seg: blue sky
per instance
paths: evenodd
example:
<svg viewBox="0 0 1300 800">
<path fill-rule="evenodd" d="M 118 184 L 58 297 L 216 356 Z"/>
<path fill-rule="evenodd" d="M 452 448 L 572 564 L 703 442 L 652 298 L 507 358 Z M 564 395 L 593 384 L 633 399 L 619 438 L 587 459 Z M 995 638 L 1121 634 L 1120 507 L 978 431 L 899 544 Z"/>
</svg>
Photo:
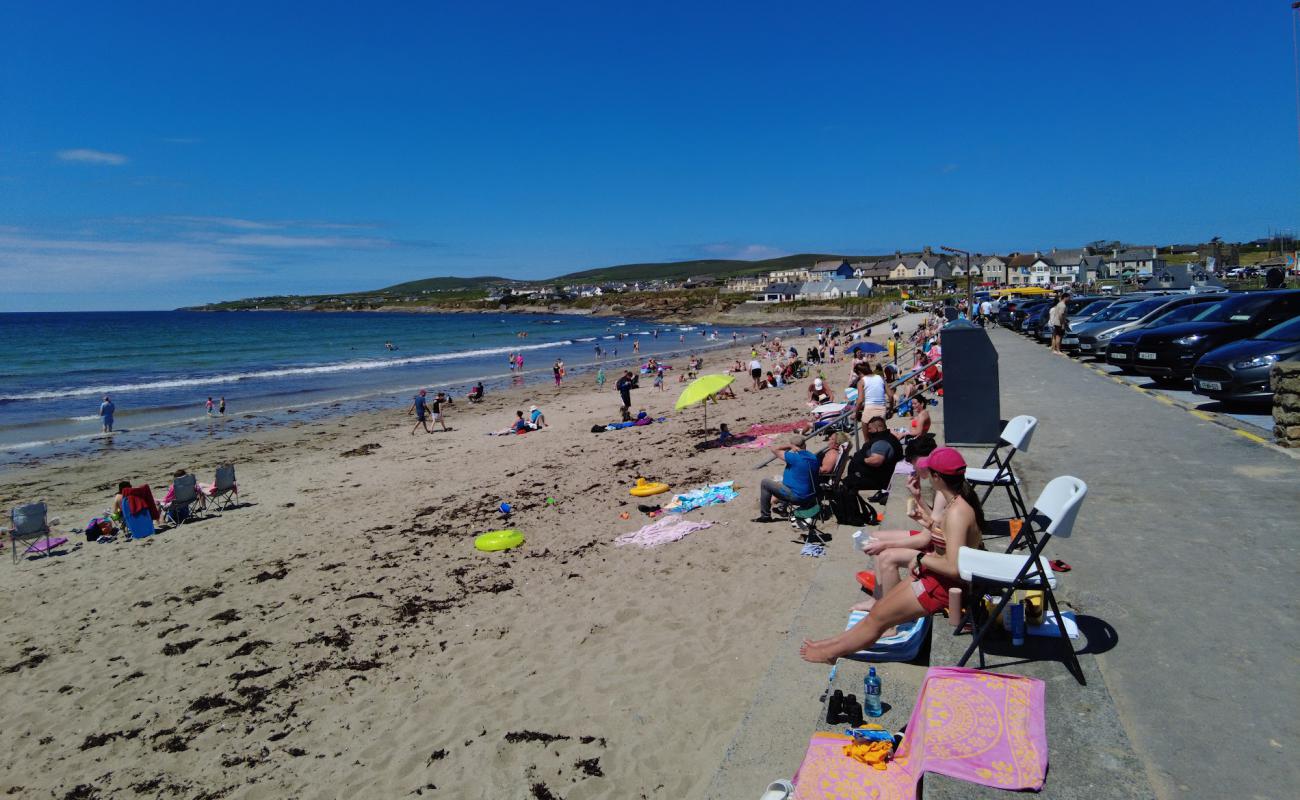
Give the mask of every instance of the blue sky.
<svg viewBox="0 0 1300 800">
<path fill-rule="evenodd" d="M 706 257 L 761 257 L 807 251 L 873 253 L 944 244 L 985 252 L 1075 246 L 1103 237 L 1145 243 L 1259 236 L 1300 226 L 1300 165 L 1289 2 L 1278 0 L 1135 2 L 874 3 L 596 3 L 35 3 L 0 1 L 0 311 L 153 308 L 262 294 L 359 290 L 444 273 L 541 277 L 607 264 Z"/>
</svg>

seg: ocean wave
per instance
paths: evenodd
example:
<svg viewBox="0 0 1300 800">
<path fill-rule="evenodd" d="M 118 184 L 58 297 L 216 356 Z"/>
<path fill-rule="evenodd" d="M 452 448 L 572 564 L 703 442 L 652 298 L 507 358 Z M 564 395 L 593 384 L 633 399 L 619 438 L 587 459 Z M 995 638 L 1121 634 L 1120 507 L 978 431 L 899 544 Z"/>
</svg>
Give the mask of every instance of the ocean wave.
<svg viewBox="0 0 1300 800">
<path fill-rule="evenodd" d="M 536 350 L 565 346 L 570 343 L 566 340 L 543 343 L 479 349 L 437 354 L 389 359 L 372 359 L 308 366 L 223 374 L 203 377 L 186 377 L 145 382 L 87 387 L 73 387 L 0 396 L 0 402 L 9 402 L 56 399 L 83 396 L 98 396 L 141 391 L 232 383 L 249 380 L 379 369 Z"/>
</svg>

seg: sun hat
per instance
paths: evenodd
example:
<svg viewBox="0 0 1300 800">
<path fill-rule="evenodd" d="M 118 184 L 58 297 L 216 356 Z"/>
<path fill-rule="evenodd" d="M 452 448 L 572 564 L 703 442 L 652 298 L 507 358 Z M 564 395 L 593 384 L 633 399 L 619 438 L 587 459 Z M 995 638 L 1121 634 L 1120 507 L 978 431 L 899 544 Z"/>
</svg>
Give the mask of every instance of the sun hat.
<svg viewBox="0 0 1300 800">
<path fill-rule="evenodd" d="M 966 463 L 962 455 L 954 448 L 942 447 L 936 449 L 927 456 L 920 459 L 916 462 L 916 467 L 920 469 L 927 469 L 945 475 L 953 476 L 963 474 L 967 467 Z"/>
<path fill-rule="evenodd" d="M 537 409 L 539 408 L 535 405 L 531 405 L 529 410 L 530 412 L 539 410 Z"/>
<path fill-rule="evenodd" d="M 816 378 L 814 381 L 814 388 L 819 389 L 824 388 L 824 381 L 820 378 Z"/>
</svg>

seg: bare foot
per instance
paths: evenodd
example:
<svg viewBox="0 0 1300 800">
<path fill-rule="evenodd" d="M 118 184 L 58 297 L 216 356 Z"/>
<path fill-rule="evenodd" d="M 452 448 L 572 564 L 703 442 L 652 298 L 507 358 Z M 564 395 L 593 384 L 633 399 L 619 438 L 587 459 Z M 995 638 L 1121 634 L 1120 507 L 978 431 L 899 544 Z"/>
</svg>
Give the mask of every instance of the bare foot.
<svg viewBox="0 0 1300 800">
<path fill-rule="evenodd" d="M 830 655 L 826 648 L 818 644 L 805 639 L 800 648 L 800 654 L 803 660 L 813 663 L 835 664 L 837 657 Z"/>
<path fill-rule="evenodd" d="M 869 612 L 877 601 L 875 597 L 869 597 L 851 606 L 850 611 L 858 611 Z"/>
</svg>

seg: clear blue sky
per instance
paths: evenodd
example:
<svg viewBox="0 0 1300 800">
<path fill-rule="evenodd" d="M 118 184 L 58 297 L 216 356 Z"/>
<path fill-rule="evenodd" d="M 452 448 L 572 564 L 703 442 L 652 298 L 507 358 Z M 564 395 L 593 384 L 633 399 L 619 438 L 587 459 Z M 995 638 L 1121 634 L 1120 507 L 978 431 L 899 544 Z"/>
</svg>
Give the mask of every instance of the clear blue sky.
<svg viewBox="0 0 1300 800">
<path fill-rule="evenodd" d="M 1146 243 L 1260 236 L 1300 226 L 1300 180 L 1289 2 L 1282 0 L 1155 2 L 710 3 L 40 3 L 0 0 L 0 310 L 149 308 L 288 291 L 348 291 L 441 274 L 537 277 L 616 263 L 705 257 L 758 257 L 807 251 L 869 253 L 944 244 L 985 252 L 1073 246 L 1104 237 Z"/>
</svg>

